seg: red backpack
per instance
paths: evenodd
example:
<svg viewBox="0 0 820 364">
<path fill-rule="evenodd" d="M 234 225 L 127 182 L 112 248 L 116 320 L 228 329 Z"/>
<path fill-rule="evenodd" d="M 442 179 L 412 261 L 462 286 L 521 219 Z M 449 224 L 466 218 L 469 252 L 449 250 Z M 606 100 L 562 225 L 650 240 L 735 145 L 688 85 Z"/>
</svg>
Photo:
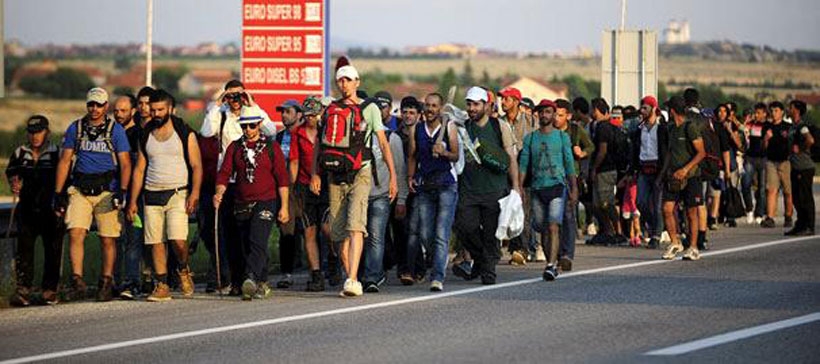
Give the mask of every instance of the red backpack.
<svg viewBox="0 0 820 364">
<path fill-rule="evenodd" d="M 339 102 L 333 102 L 325 112 L 321 136 L 321 142 L 322 148 L 319 160 L 321 169 L 339 175 L 353 174 L 360 170 L 365 162 L 372 158 L 372 153 L 366 142 L 366 133 L 367 125 L 360 111 L 370 103 L 359 105 L 350 105 Z"/>
</svg>

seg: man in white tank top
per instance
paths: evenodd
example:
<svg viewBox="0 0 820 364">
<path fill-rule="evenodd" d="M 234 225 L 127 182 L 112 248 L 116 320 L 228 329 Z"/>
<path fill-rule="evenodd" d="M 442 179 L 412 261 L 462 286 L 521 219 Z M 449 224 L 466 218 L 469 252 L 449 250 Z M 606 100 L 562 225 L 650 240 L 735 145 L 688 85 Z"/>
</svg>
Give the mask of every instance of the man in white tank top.
<svg viewBox="0 0 820 364">
<path fill-rule="evenodd" d="M 188 260 L 187 238 L 188 234 L 188 216 L 194 212 L 198 203 L 202 174 L 200 153 L 195 135 L 182 120 L 172 116 L 173 98 L 164 90 L 158 90 L 151 96 L 150 103 L 152 119 L 146 126 L 141 144 L 141 152 L 138 157 L 133 178 L 138 181 L 132 184 L 130 203 L 128 213 L 131 220 L 137 213 L 137 200 L 143 187 L 144 211 L 144 230 L 145 244 L 151 246 L 155 273 L 157 282 L 154 291 L 146 300 L 155 302 L 171 300 L 170 290 L 167 281 L 167 269 L 165 241 L 169 241 L 175 251 L 180 267 L 178 271 L 182 295 L 187 298 L 194 294 L 194 286 Z"/>
</svg>

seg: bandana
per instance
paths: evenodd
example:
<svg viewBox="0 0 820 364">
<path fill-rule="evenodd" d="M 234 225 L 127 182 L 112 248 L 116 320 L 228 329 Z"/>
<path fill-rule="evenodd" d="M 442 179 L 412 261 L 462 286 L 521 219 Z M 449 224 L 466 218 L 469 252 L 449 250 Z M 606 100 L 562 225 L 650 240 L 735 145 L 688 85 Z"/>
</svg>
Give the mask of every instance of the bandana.
<svg viewBox="0 0 820 364">
<path fill-rule="evenodd" d="M 254 174 L 258 164 L 257 156 L 259 156 L 267 145 L 267 141 L 265 136 L 261 134 L 253 148 L 249 148 L 249 142 L 245 136 L 243 135 L 241 139 L 242 143 L 242 148 L 241 153 L 245 166 L 246 178 L 249 183 L 254 183 Z"/>
</svg>

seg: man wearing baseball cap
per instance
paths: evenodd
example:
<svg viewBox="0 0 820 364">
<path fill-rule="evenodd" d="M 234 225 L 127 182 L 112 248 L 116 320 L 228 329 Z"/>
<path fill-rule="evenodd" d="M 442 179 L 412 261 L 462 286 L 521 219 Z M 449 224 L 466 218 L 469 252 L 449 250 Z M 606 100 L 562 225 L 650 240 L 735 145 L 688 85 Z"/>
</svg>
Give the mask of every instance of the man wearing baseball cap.
<svg viewBox="0 0 820 364">
<path fill-rule="evenodd" d="M 295 234 L 296 225 L 295 219 L 291 219 L 288 223 L 282 226 L 279 244 L 280 268 L 282 275 L 277 282 L 277 288 L 288 288 L 294 284 L 292 274 L 296 263 L 298 240 Z M 276 111 L 280 113 L 284 129 L 280 131 L 276 134 L 276 140 L 279 144 L 285 159 L 285 163 L 289 162 L 291 147 L 292 147 L 293 133 L 300 124 L 302 120 L 302 104 L 295 100 L 291 99 L 276 107 Z M 291 210 L 289 215 L 294 216 L 300 215 L 295 209 L 298 207 L 294 200 L 295 194 L 292 194 L 289 206 Z"/>
<path fill-rule="evenodd" d="M 388 196 L 391 201 L 395 199 L 398 191 L 396 171 L 379 109 L 375 104 L 362 105 L 362 101 L 356 93 L 361 82 L 357 70 L 349 62 L 346 57 L 342 57 L 337 61 L 336 74 L 336 85 L 341 96 L 339 100 L 329 106 L 325 113 L 327 117 L 320 133 L 320 142 L 315 149 L 316 160 L 320 162 L 313 166 L 311 181 L 311 191 L 315 194 L 320 194 L 323 187 L 320 173 L 327 173 L 330 205 L 331 242 L 340 243 L 339 254 L 348 277 L 340 296 L 351 297 L 361 296 L 363 292 L 362 284 L 358 280 L 358 273 L 367 226 L 367 205 L 373 176 L 372 167 L 372 153 L 364 152 L 374 143 L 378 143 L 383 159 L 389 169 L 389 181 L 380 181 L 388 183 Z M 339 117 L 351 114 L 356 118 L 356 130 L 345 131 L 340 129 Z M 355 154 L 358 158 L 357 163 L 347 164 L 341 162 Z M 350 144 L 338 143 L 338 138 L 349 140 Z M 336 167 L 336 171 L 324 170 L 332 167 Z"/>
<path fill-rule="evenodd" d="M 524 137 L 535 130 L 534 120 L 531 116 L 521 111 L 520 106 L 522 99 L 521 91 L 515 88 L 507 87 L 498 92 L 501 98 L 501 107 L 505 114 L 501 119 L 511 127 L 513 132 L 514 141 L 516 148 L 516 156 L 520 153 L 523 146 Z M 523 231 L 521 235 L 511 240 L 508 247 L 511 256 L 510 263 L 516 265 L 525 265 L 528 257 L 541 247 L 531 240 L 531 230 L 526 222 Z M 529 193 L 526 188 L 522 197 L 525 215 L 525 221 L 529 221 Z M 539 251 L 540 255 L 543 256 L 543 252 Z"/>
<path fill-rule="evenodd" d="M 80 300 L 85 297 L 86 285 L 83 279 L 83 260 L 84 242 L 93 218 L 96 222 L 102 247 L 102 267 L 96 300 L 109 302 L 112 298 L 114 261 L 116 257 L 116 240 L 121 232 L 120 209 L 124 207 L 124 201 L 131 175 L 130 146 L 124 128 L 118 123 L 107 116 L 108 105 L 108 94 L 103 88 L 93 88 L 87 92 L 87 114 L 69 125 L 65 133 L 56 177 L 54 211 L 57 215 L 65 218 L 70 239 L 70 251 L 72 275 L 70 298 Z M 66 184 L 71 173 L 71 185 Z"/>
<path fill-rule="evenodd" d="M 54 189 L 56 167 L 59 157 L 58 147 L 49 141 L 49 121 L 44 115 L 33 115 L 26 121 L 27 143 L 18 147 L 12 154 L 6 172 L 12 194 L 19 197 L 17 208 L 17 240 L 15 261 L 17 288 L 10 301 L 14 306 L 28 306 L 32 301 L 31 294 L 34 282 L 35 244 L 38 237 L 42 239 L 44 253 L 42 287 L 42 298 L 48 304 L 58 304 L 57 288 L 60 275 L 60 264 L 62 253 L 64 226 L 62 219 L 58 219 L 50 210 Z"/>
<path fill-rule="evenodd" d="M 668 129 L 665 124 L 661 124 L 656 112 L 658 105 L 657 99 L 650 95 L 643 98 L 640 105 L 640 112 L 642 119 L 636 132 L 632 137 L 634 147 L 632 159 L 637 162 L 632 164 L 637 168 L 636 173 L 638 177 L 638 185 L 637 206 L 647 224 L 647 232 L 650 238 L 648 247 L 656 250 L 659 246 L 663 223 L 661 193 L 661 187 L 655 182 L 659 176 L 660 168 L 668 147 L 669 140 Z"/>
<path fill-rule="evenodd" d="M 512 131 L 506 124 L 487 115 L 488 92 L 480 87 L 474 86 L 467 91 L 466 102 L 469 119 L 466 125 L 470 138 L 479 144 L 478 148 L 480 163 L 469 156 L 459 180 L 459 197 L 457 208 L 455 226 L 459 238 L 474 260 L 474 266 L 469 276 L 459 269 L 453 273 L 467 280 L 480 277 L 483 284 L 495 284 L 496 280 L 495 268 L 499 258 L 499 241 L 495 236 L 500 212 L 499 199 L 507 195 L 511 187 L 521 195 L 521 190 L 518 179 L 518 167 L 516 159 L 516 148 Z"/>
</svg>

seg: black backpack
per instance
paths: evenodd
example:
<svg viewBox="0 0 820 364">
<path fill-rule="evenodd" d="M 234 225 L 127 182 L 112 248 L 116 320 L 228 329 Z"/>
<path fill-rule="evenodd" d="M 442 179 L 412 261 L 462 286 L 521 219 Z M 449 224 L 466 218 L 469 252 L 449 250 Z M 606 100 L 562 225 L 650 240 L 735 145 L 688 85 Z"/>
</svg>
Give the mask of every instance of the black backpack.
<svg viewBox="0 0 820 364">
<path fill-rule="evenodd" d="M 631 160 L 630 156 L 632 155 L 632 141 L 628 134 L 628 131 L 623 127 L 619 127 L 609 122 L 609 127 L 614 128 L 613 133 L 614 140 L 612 149 L 608 150 L 607 154 L 610 154 L 615 160 L 617 170 L 619 174 L 627 173 L 631 165 Z"/>
</svg>

